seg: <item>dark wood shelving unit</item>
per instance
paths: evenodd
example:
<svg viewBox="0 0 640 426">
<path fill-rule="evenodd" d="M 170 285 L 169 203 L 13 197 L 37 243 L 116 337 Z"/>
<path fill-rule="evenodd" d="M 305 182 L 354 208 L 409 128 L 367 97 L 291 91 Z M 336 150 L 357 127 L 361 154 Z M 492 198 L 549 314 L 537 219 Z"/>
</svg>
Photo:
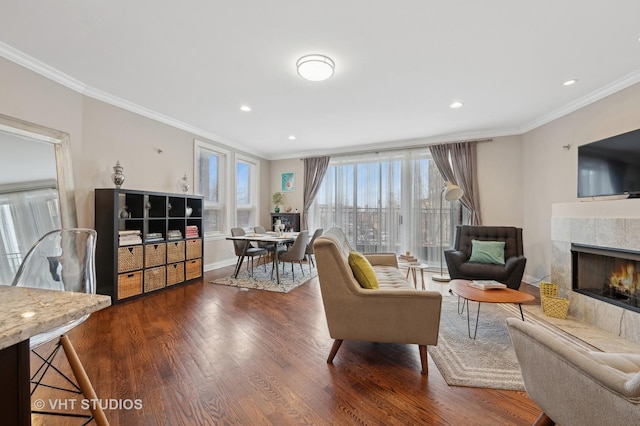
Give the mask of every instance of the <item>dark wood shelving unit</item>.
<svg viewBox="0 0 640 426">
<path fill-rule="evenodd" d="M 300 232 L 300 213 L 271 213 L 271 217 L 272 231 L 275 231 L 274 225 L 276 224 L 276 220 L 280 219 L 282 224 L 284 224 L 287 231 Z"/>
<path fill-rule="evenodd" d="M 121 189 L 95 189 L 95 228 L 98 233 L 96 252 L 97 293 L 111 295 L 113 304 L 172 286 L 188 282 L 202 276 L 203 272 L 203 232 L 202 227 L 203 217 L 203 197 L 195 195 L 166 193 Z M 126 232 L 139 231 L 140 243 L 120 245 L 120 231 Z M 188 230 L 196 231 L 197 235 L 191 235 Z"/>
</svg>

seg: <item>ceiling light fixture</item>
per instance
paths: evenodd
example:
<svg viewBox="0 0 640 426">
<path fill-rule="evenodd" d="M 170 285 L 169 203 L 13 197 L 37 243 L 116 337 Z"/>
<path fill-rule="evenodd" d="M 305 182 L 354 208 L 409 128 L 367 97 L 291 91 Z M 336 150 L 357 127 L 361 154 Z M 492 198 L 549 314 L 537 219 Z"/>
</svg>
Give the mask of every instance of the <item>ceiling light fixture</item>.
<svg viewBox="0 0 640 426">
<path fill-rule="evenodd" d="M 455 101 L 449 105 L 450 108 L 455 109 L 459 108 L 463 106 L 463 103 L 459 101 Z"/>
<path fill-rule="evenodd" d="M 251 111 L 251 107 L 250 107 L 246 105 L 242 105 L 240 108 L 241 111 L 245 112 L 249 112 Z"/>
<path fill-rule="evenodd" d="M 566 81 L 562 84 L 565 86 L 569 86 L 574 84 L 579 80 L 575 79 L 571 79 Z"/>
<path fill-rule="evenodd" d="M 296 136 L 295 135 L 291 135 L 287 138 L 290 140 L 295 140 L 296 138 Z"/>
<path fill-rule="evenodd" d="M 335 66 L 333 60 L 326 56 L 318 54 L 314 54 L 301 57 L 296 64 L 298 74 L 303 78 L 310 81 L 322 81 L 328 79 L 333 75 Z"/>
</svg>

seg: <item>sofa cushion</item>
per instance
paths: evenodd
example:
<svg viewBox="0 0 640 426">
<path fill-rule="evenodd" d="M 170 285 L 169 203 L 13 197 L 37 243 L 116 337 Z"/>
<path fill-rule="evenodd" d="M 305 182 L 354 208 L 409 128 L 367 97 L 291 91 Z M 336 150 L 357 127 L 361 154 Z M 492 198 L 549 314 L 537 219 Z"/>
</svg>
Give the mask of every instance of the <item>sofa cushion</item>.
<svg viewBox="0 0 640 426">
<path fill-rule="evenodd" d="M 505 241 L 491 241 L 475 240 L 472 240 L 472 251 L 468 262 L 474 262 L 492 264 L 504 265 L 505 263 L 504 257 Z"/>
<path fill-rule="evenodd" d="M 348 262 L 356 279 L 361 287 L 369 289 L 377 289 L 379 288 L 377 276 L 372 266 L 367 258 L 362 254 L 355 251 L 350 251 L 348 258 Z"/>
</svg>

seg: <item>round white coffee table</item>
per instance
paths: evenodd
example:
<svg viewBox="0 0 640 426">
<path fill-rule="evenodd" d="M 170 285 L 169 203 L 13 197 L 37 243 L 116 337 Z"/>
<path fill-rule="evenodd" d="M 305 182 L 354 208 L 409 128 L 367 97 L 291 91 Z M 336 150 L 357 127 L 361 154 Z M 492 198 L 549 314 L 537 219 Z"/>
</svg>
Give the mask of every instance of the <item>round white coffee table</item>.
<svg viewBox="0 0 640 426">
<path fill-rule="evenodd" d="M 422 286 L 422 290 L 425 290 L 424 271 L 428 268 L 428 264 L 414 263 L 400 263 L 399 266 L 407 268 L 407 273 L 405 278 L 408 279 L 410 274 L 412 275 L 414 284 L 414 288 L 418 289 L 417 288 L 417 271 L 420 271 Z"/>
</svg>

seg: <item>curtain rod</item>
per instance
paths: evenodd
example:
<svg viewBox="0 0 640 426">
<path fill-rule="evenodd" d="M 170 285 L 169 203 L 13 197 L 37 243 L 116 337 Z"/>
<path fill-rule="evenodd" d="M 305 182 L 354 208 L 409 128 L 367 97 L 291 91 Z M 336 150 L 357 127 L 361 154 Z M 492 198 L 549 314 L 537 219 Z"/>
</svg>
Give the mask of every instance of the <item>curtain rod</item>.
<svg viewBox="0 0 640 426">
<path fill-rule="evenodd" d="M 381 152 L 400 151 L 405 150 L 425 148 L 433 145 L 476 142 L 480 143 L 487 142 L 491 142 L 495 139 L 491 138 L 486 138 L 484 139 L 474 139 L 457 141 L 428 143 L 426 144 L 392 148 L 371 149 L 359 151 L 353 151 L 335 154 L 335 156 L 351 156 L 360 154 L 377 153 Z M 314 156 L 303 157 L 298 160 L 302 161 L 308 158 L 313 158 L 325 156 L 325 155 L 312 155 Z M 325 154 L 331 156 L 331 154 Z"/>
</svg>

